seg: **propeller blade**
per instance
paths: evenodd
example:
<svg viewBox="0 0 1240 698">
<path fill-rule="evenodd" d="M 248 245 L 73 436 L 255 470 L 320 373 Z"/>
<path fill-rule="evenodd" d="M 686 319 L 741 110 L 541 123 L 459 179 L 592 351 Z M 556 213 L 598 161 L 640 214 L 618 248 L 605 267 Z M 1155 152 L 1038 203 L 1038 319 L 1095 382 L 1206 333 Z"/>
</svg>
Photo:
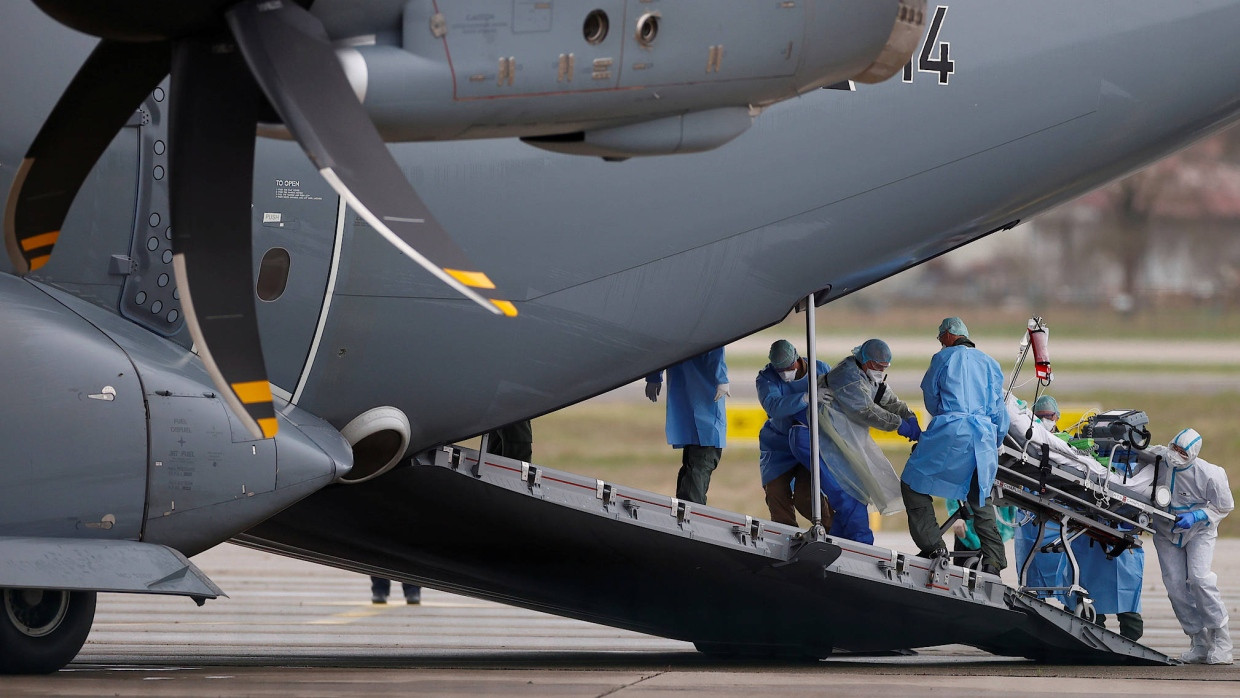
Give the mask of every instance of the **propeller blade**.
<svg viewBox="0 0 1240 698">
<path fill-rule="evenodd" d="M 277 425 L 263 358 L 255 309 L 250 214 L 259 92 L 240 53 L 230 37 L 213 40 L 193 38 L 177 41 L 173 48 L 169 132 L 170 211 L 173 233 L 173 262 L 185 318 L 204 364 L 225 400 L 256 439 L 275 436 Z"/>
<path fill-rule="evenodd" d="M 227 12 L 229 26 L 263 92 L 320 172 L 336 192 L 397 249 L 463 295 L 493 313 L 514 316 L 518 313 L 512 302 L 497 297 L 494 284 L 482 271 L 475 271 L 472 263 L 434 218 L 404 176 L 354 92 L 318 19 L 294 3 L 280 0 L 239 3 Z"/>
<path fill-rule="evenodd" d="M 5 245 L 15 271 L 24 274 L 37 270 L 48 261 L 70 207 L 79 189 L 98 159 L 145 98 L 169 72 L 169 46 L 165 43 L 124 43 L 104 39 L 96 47 L 70 83 L 33 141 L 15 176 L 4 214 Z"/>
</svg>

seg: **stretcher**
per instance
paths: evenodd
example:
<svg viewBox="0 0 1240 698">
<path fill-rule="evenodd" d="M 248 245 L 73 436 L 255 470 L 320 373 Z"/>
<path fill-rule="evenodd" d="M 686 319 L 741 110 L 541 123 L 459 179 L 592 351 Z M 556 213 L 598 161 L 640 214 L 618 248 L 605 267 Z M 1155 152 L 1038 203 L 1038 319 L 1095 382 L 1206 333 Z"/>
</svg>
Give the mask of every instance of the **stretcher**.
<svg viewBox="0 0 1240 698">
<path fill-rule="evenodd" d="M 1171 469 L 1162 459 L 1142 450 L 1149 440 L 1142 423 L 1113 418 L 1138 414 L 1130 411 L 1113 411 L 1093 418 L 1086 429 L 1098 432 L 1099 459 L 1095 453 L 1078 450 L 1050 432 L 1013 398 L 1008 399 L 1009 429 L 999 450 L 998 468 L 994 490 L 995 503 L 1013 503 L 1031 514 L 1038 525 L 1037 541 L 1044 541 L 1048 525 L 1057 525 L 1060 533 L 1049 542 L 1034 546 L 1020 565 L 1020 590 L 1039 597 L 1060 596 L 1074 606 L 1077 614 L 1090 621 L 1095 614 L 1086 589 L 1081 586 L 1079 568 L 1070 542 L 1085 534 L 1102 544 L 1109 559 L 1132 547 L 1141 547 L 1140 534 L 1153 532 L 1154 521 L 1174 522 L 1174 516 L 1164 510 L 1170 496 L 1166 481 Z M 1065 552 L 1070 571 L 1066 587 L 1028 587 L 1026 574 L 1036 552 Z"/>
</svg>

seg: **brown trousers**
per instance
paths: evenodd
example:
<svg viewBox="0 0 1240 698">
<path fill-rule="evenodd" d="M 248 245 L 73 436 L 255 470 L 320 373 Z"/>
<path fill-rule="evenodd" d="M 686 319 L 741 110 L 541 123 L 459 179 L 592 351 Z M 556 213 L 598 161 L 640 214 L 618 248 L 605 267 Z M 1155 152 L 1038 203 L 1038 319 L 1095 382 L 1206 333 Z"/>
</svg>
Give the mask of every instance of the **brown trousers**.
<svg viewBox="0 0 1240 698">
<path fill-rule="evenodd" d="M 772 480 L 764 487 L 766 502 L 770 511 L 771 521 L 797 527 L 796 512 L 800 512 L 805 519 L 812 522 L 811 496 L 812 488 L 812 476 L 808 469 L 800 465 Z M 821 508 L 824 528 L 830 528 L 833 514 L 824 495 Z"/>
</svg>

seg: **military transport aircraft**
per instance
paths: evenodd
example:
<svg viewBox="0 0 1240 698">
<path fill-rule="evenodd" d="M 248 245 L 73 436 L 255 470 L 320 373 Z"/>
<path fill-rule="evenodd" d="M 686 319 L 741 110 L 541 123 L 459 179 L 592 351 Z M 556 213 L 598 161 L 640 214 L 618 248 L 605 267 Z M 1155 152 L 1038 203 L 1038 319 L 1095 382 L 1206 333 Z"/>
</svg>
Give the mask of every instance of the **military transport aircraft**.
<svg viewBox="0 0 1240 698">
<path fill-rule="evenodd" d="M 794 529 L 443 445 L 571 404 L 776 322 L 811 291 L 826 303 L 1086 192 L 1222 127 L 1239 116 L 1240 0 L 953 0 L 930 7 L 922 0 L 315 0 L 110 0 L 38 0 L 0 8 L 0 173 L 7 258 L 0 259 L 0 486 L 0 672 L 52 671 L 70 661 L 86 639 L 98 591 L 181 594 L 201 602 L 223 593 L 186 558 L 228 539 L 333 565 L 696 642 L 703 651 L 825 656 L 835 649 L 878 649 L 965 642 L 1003 653 L 1082 662 L 1145 654 L 1105 636 L 1084 652 L 1036 619 L 1050 617 L 973 572 L 922 585 L 915 558 L 867 546 L 804 545 Z"/>
</svg>

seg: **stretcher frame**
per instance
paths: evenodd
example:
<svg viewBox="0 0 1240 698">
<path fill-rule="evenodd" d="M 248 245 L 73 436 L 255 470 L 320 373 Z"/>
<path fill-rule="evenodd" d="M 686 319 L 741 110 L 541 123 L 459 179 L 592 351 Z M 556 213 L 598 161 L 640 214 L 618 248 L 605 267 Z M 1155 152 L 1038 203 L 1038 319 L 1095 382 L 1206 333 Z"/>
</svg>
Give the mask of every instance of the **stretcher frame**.
<svg viewBox="0 0 1240 698">
<path fill-rule="evenodd" d="M 1140 534 L 1154 532 L 1153 522 L 1159 519 L 1172 523 L 1175 517 L 1150 503 L 1111 489 L 1107 480 L 1095 480 L 1087 469 L 1083 475 L 1060 466 L 1048 458 L 1039 460 L 1030 454 L 1028 446 L 1018 447 L 1014 439 L 1007 435 L 999 450 L 999 460 L 993 492 L 994 500 L 1006 500 L 1035 515 L 1038 526 L 1036 542 L 1019 566 L 1019 591 L 1040 598 L 1061 595 L 1065 599 L 1074 599 L 1075 614 L 1091 622 L 1096 616 L 1088 591 L 1080 582 L 1080 570 L 1071 543 L 1082 535 L 1087 535 L 1103 544 L 1107 557 L 1112 558 L 1131 547 L 1141 547 Z M 1034 555 L 1039 552 L 1064 552 L 1069 564 L 1070 584 L 1059 587 L 1028 587 L 1028 571 Z M 1042 544 L 1047 525 L 1052 520 L 1060 526 L 1060 534 L 1052 542 Z M 1038 476 L 1018 471 L 1015 466 L 1026 466 L 1031 463 L 1038 468 Z M 1137 514 L 1117 511 L 1118 507 L 1130 507 Z M 1158 487 L 1156 477 L 1150 488 Z"/>
</svg>

